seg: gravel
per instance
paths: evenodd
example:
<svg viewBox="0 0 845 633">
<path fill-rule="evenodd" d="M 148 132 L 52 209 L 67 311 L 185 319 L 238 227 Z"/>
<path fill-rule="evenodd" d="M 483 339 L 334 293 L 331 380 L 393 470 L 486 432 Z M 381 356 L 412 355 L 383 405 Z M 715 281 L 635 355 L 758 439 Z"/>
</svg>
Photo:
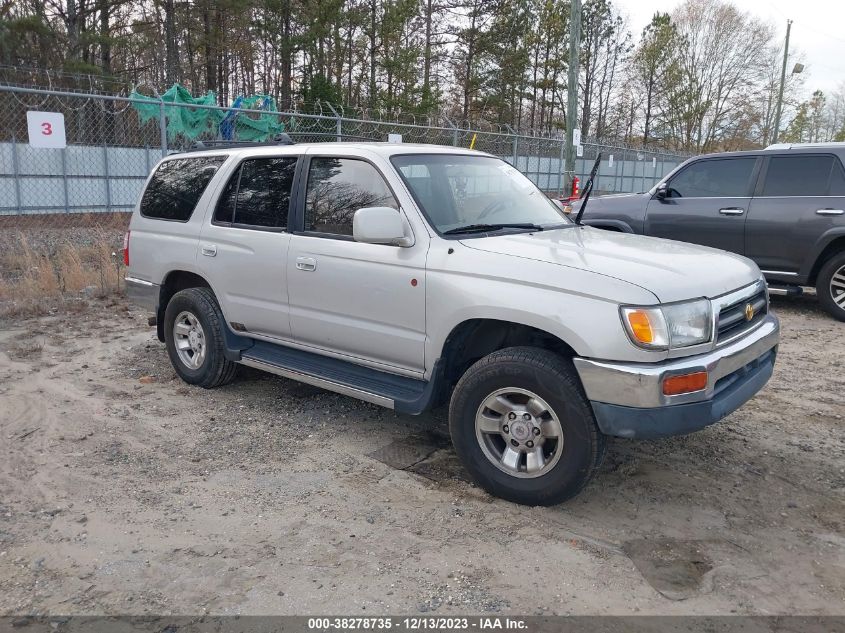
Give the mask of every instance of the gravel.
<svg viewBox="0 0 845 633">
<path fill-rule="evenodd" d="M 759 395 L 721 423 L 694 435 L 657 441 L 612 441 L 602 471 L 578 498 L 554 508 L 524 508 L 491 497 L 470 483 L 449 445 L 445 410 L 413 418 L 243 367 L 235 383 L 209 392 L 179 382 L 144 315 L 116 302 L 91 301 L 91 307 L 79 313 L 3 321 L 0 331 L 0 608 L 0 613 L 359 614 L 845 614 L 845 469 L 843 325 L 828 318 L 810 298 L 773 302 L 784 328 L 775 377 Z M 18 351 L 26 340 L 41 348 L 27 354 Z"/>
</svg>

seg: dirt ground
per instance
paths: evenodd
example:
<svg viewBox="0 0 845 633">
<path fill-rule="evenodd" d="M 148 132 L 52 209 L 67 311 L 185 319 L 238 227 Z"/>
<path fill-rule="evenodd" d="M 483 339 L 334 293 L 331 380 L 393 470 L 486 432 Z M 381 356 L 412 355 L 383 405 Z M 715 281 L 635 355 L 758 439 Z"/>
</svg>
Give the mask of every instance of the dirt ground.
<svg viewBox="0 0 845 633">
<path fill-rule="evenodd" d="M 775 378 L 756 398 L 722 423 L 692 436 L 651 442 L 613 441 L 601 472 L 580 497 L 556 508 L 525 508 L 495 499 L 468 483 L 449 445 L 444 412 L 413 418 L 243 367 L 235 383 L 211 392 L 180 383 L 145 317 L 119 302 L 97 303 L 82 311 L 0 324 L 0 614 L 487 614 L 845 614 L 845 326 L 822 314 L 812 298 L 774 302 L 783 324 L 783 339 Z"/>
</svg>

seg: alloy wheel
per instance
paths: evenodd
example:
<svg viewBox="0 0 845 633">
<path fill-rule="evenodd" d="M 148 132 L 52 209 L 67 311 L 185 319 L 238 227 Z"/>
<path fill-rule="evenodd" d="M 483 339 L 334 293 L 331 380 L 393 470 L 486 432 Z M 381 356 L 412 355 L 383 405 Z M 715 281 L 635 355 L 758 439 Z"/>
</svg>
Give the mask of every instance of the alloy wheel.
<svg viewBox="0 0 845 633">
<path fill-rule="evenodd" d="M 844 265 L 834 272 L 830 282 L 830 295 L 836 305 L 845 311 L 845 265 Z"/>
<path fill-rule="evenodd" d="M 514 477 L 525 478 L 539 477 L 553 469 L 561 457 L 564 440 L 560 420 L 548 404 L 534 392 L 520 388 L 510 387 L 497 390 L 487 396 L 478 408 L 475 421 L 476 437 L 486 458 L 502 471 Z"/>
<path fill-rule="evenodd" d="M 178 314 L 174 322 L 173 335 L 176 351 L 180 361 L 187 367 L 191 369 L 197 369 L 202 365 L 206 355 L 206 339 L 204 330 L 197 317 L 189 311 L 183 311 Z"/>
</svg>

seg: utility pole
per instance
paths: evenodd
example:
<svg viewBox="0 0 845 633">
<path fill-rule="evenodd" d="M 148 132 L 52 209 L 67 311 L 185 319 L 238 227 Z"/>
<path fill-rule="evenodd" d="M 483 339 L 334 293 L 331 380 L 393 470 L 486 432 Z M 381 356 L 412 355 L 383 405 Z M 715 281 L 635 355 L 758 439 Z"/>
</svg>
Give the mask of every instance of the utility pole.
<svg viewBox="0 0 845 633">
<path fill-rule="evenodd" d="M 785 80 L 787 64 L 790 33 L 792 20 L 787 20 L 787 27 L 784 52 L 781 78 L 774 125 L 773 139 L 773 143 L 777 143 L 778 141 L 782 107 Z"/>
<path fill-rule="evenodd" d="M 568 99 L 566 117 L 566 155 L 565 168 L 568 178 L 567 190 L 571 190 L 572 180 L 575 175 L 575 158 L 574 131 L 577 124 L 577 110 L 578 106 L 577 95 L 579 68 L 580 35 L 581 27 L 581 0 L 571 0 L 571 8 L 569 38 L 569 60 L 567 93 Z"/>
</svg>

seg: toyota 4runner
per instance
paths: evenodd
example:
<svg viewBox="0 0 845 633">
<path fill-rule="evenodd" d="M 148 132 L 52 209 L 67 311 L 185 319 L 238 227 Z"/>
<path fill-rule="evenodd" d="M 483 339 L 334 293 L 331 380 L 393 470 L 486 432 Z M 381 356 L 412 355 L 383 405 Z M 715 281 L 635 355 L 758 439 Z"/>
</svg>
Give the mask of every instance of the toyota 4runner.
<svg viewBox="0 0 845 633">
<path fill-rule="evenodd" d="M 695 431 L 724 418 L 760 390 L 772 374 L 779 336 L 779 321 L 769 311 L 767 287 L 756 264 L 744 257 L 704 247 L 581 226 L 572 222 L 521 173 L 497 157 L 467 150 L 429 146 L 336 143 L 328 144 L 223 148 L 171 155 L 157 165 L 133 214 L 125 243 L 129 297 L 149 309 L 177 374 L 188 383 L 211 389 L 231 381 L 239 363 L 414 415 L 446 402 L 454 447 L 475 480 L 491 493 L 520 503 L 549 505 L 570 498 L 582 489 L 600 466 L 608 436 L 651 438 Z"/>
<path fill-rule="evenodd" d="M 845 143 L 775 144 L 763 150 L 711 154 L 692 158 L 680 165 L 648 192 L 592 197 L 584 223 L 606 229 L 680 240 L 723 249 L 747 256 L 758 264 L 769 283 L 771 294 L 797 294 L 806 286 L 815 286 L 820 305 L 837 320 L 845 320 Z M 571 208 L 577 212 L 580 202 L 575 202 Z"/>
</svg>

